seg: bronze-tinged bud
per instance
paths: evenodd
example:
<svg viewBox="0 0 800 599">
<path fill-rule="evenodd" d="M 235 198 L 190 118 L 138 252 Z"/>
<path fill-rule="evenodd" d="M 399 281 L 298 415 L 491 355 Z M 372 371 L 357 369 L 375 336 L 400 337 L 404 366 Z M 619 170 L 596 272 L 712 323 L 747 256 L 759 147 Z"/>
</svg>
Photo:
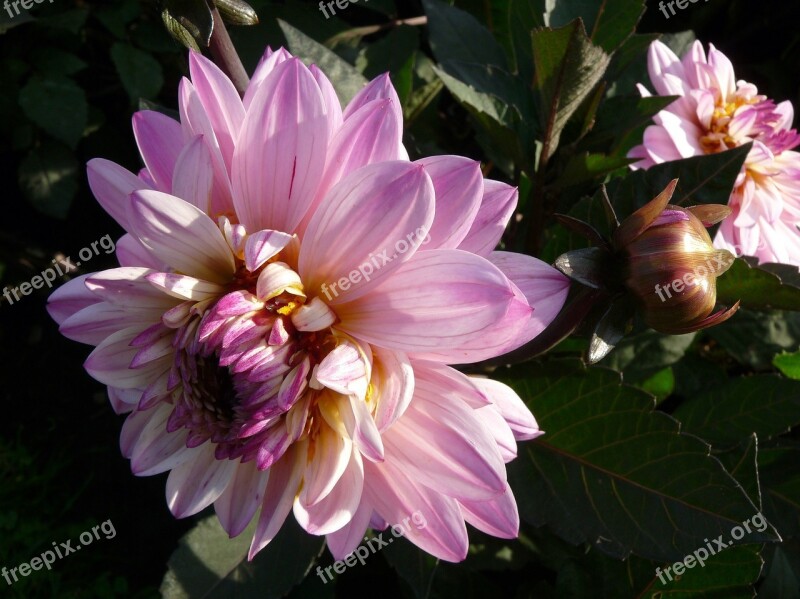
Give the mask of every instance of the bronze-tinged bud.
<svg viewBox="0 0 800 599">
<path fill-rule="evenodd" d="M 242 0 L 214 0 L 216 6 L 224 20 L 228 23 L 234 25 L 257 25 L 259 21 L 256 11 L 248 4 Z"/>
<path fill-rule="evenodd" d="M 614 233 L 613 242 L 615 247 L 624 257 L 624 284 L 642 306 L 645 320 L 649 326 L 658 331 L 669 334 L 681 334 L 699 330 L 723 322 L 732 316 L 738 308 L 738 303 L 729 309 L 714 312 L 716 301 L 716 278 L 723 273 L 733 264 L 735 257 L 728 251 L 714 248 L 706 228 L 726 217 L 731 211 L 729 207 L 720 205 L 705 205 L 686 208 L 668 204 L 677 181 L 673 181 L 660 195 L 626 219 Z"/>
</svg>

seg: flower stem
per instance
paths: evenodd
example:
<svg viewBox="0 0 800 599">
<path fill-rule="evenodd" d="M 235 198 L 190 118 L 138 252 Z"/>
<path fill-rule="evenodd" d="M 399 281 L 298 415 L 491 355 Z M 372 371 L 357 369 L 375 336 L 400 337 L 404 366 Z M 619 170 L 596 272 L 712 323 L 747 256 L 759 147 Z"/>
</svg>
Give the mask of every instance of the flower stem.
<svg viewBox="0 0 800 599">
<path fill-rule="evenodd" d="M 249 83 L 249 78 L 239 56 L 234 47 L 221 16 L 215 7 L 213 11 L 213 29 L 209 46 L 212 57 L 217 64 L 232 81 L 239 94 L 243 95 Z"/>
</svg>

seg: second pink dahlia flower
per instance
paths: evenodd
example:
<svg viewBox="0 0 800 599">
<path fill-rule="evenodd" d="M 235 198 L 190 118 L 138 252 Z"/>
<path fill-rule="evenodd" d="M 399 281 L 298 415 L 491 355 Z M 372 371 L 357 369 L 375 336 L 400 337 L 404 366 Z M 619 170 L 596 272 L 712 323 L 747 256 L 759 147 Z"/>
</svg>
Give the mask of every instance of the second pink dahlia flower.
<svg viewBox="0 0 800 599">
<path fill-rule="evenodd" d="M 137 175 L 101 158 L 89 163 L 89 182 L 98 201 L 127 231 L 116 246 L 120 267 L 75 279 L 53 293 L 48 308 L 66 337 L 96 346 L 84 365 L 93 378 L 107 385 L 113 409 L 126 415 L 120 446 L 138 476 L 169 472 L 166 487 L 168 506 L 177 517 L 185 517 L 213 504 L 223 527 L 233 536 L 241 533 L 260 508 L 251 557 L 274 538 L 290 512 L 308 533 L 323 536 L 336 559 L 356 549 L 368 527 L 386 527 L 419 512 L 427 526 L 406 531 L 411 541 L 440 559 L 463 560 L 469 547 L 465 522 L 498 537 L 515 537 L 518 532 L 518 509 L 506 479 L 505 464 L 516 455 L 516 441 L 540 435 L 536 422 L 516 393 L 500 382 L 467 376 L 449 366 L 489 359 L 529 341 L 552 320 L 563 304 L 569 283 L 558 271 L 532 257 L 493 251 L 516 204 L 516 189 L 483 178 L 478 163 L 452 155 L 409 161 L 402 144 L 402 114 L 387 75 L 374 80 L 342 110 L 330 81 L 320 72 L 281 50 L 265 54 L 242 101 L 220 69 L 196 53 L 190 56 L 191 78 L 180 85 L 180 122 L 155 112 L 137 112 L 132 123 L 145 168 Z"/>
<path fill-rule="evenodd" d="M 628 156 L 640 159 L 632 168 L 647 168 L 655 164 L 706 154 L 721 152 L 747 143 L 754 142 L 728 202 L 734 213 L 721 224 L 714 241 L 716 247 L 741 255 L 757 256 L 761 262 L 780 262 L 800 265 L 800 153 L 790 150 L 800 144 L 800 136 L 792 127 L 793 109 L 789 100 L 778 104 L 759 93 L 754 85 L 735 78 L 733 67 L 728 58 L 711 45 L 707 56 L 700 41 L 696 41 L 681 60 L 663 43 L 655 40 L 649 48 L 648 65 L 651 82 L 659 95 L 681 96 L 655 117 L 655 125 L 646 128 L 643 144 L 632 149 Z M 649 95 L 646 89 L 640 86 L 643 95 Z"/>
</svg>

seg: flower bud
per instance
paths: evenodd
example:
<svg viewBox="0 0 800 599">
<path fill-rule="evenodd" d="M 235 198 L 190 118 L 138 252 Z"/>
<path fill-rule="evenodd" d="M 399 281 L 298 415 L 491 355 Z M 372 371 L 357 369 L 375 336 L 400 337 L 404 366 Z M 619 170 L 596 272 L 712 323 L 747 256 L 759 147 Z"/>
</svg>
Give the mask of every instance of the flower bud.
<svg viewBox="0 0 800 599">
<path fill-rule="evenodd" d="M 728 251 L 714 248 L 706 228 L 720 221 L 730 214 L 731 208 L 721 205 L 705 205 L 686 208 L 668 204 L 676 184 L 676 179 L 657 197 L 627 218 L 613 234 L 613 245 L 624 258 L 623 274 L 624 284 L 641 305 L 646 323 L 655 330 L 669 334 L 681 334 L 699 330 L 725 321 L 737 311 L 739 302 L 729 309 L 713 313 L 716 302 L 716 278 L 723 273 L 733 264 L 735 257 Z"/>
</svg>

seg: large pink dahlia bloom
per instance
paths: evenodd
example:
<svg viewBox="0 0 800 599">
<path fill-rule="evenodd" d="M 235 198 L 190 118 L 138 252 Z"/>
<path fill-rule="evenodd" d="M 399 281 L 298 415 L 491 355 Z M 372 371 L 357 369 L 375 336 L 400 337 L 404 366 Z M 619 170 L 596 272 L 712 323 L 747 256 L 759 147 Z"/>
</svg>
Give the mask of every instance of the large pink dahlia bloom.
<svg viewBox="0 0 800 599">
<path fill-rule="evenodd" d="M 332 554 L 339 559 L 355 549 L 367 528 L 396 524 L 418 512 L 428 525 L 406 531 L 412 543 L 451 562 L 465 558 L 468 544 L 465 521 L 496 537 L 516 537 L 519 522 L 515 501 L 506 479 L 505 463 L 515 457 L 516 441 L 540 434 L 533 417 L 513 390 L 496 381 L 466 376 L 449 366 L 487 359 L 521 345 L 542 330 L 562 307 L 569 283 L 558 271 L 531 257 L 493 251 L 516 204 L 516 189 L 484 178 L 476 161 L 445 155 L 410 162 L 401 143 L 402 119 L 398 98 L 386 75 L 373 80 L 343 110 L 327 77 L 282 50 L 265 54 L 242 101 L 220 69 L 197 53 L 190 56 L 191 78 L 180 83 L 180 123 L 157 112 L 137 112 L 132 125 L 145 167 L 137 176 L 101 158 L 90 162 L 87 175 L 97 200 L 127 231 L 116 247 L 121 267 L 75 279 L 52 294 L 48 309 L 66 337 L 97 346 L 86 361 L 87 372 L 107 386 L 114 409 L 127 414 L 120 445 L 137 476 L 170 471 L 166 486 L 168 506 L 178 518 L 194 514 L 213 503 L 221 523 L 231 536 L 241 533 L 260 509 L 250 557 L 273 539 L 290 512 L 310 534 L 325 535 Z"/>
<path fill-rule="evenodd" d="M 696 41 L 681 60 L 663 43 L 655 40 L 649 48 L 648 65 L 651 82 L 659 95 L 681 96 L 655 117 L 655 125 L 646 128 L 643 144 L 632 149 L 628 156 L 641 159 L 632 166 L 643 169 L 663 162 L 724 151 L 747 143 L 753 143 L 729 201 L 734 213 L 721 224 L 714 242 L 716 246 L 739 255 L 757 256 L 762 262 L 781 262 L 800 265 L 800 152 L 789 151 L 800 143 L 800 135 L 792 128 L 793 109 L 789 100 L 777 104 L 759 93 L 754 85 L 735 78 L 732 63 L 711 44 L 707 56 L 700 41 Z M 640 85 L 642 95 L 650 94 Z"/>
</svg>

